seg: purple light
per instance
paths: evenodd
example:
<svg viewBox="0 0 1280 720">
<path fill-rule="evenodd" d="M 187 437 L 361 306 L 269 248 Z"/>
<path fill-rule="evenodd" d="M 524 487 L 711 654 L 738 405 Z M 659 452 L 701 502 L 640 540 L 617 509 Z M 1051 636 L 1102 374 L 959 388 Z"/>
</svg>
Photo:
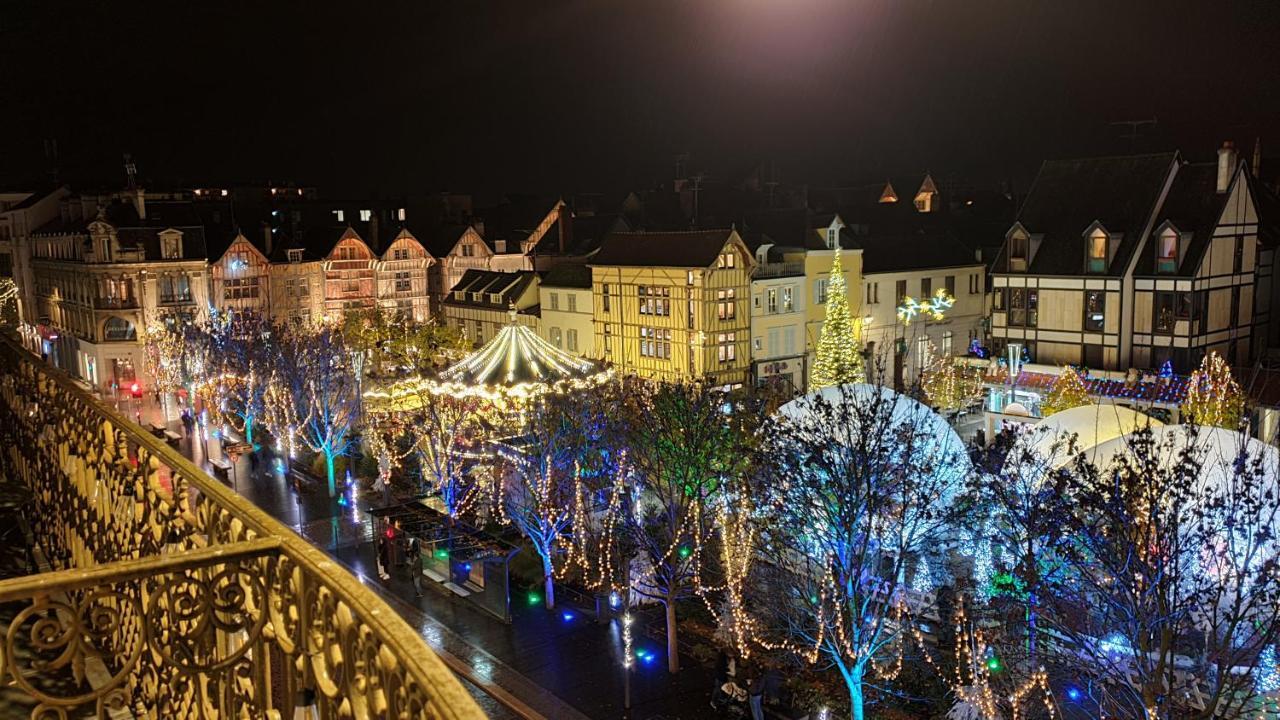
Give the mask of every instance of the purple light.
<svg viewBox="0 0 1280 720">
<path fill-rule="evenodd" d="M 575 614 L 569 611 L 562 612 L 562 618 L 564 622 L 570 622 L 576 617 Z"/>
</svg>

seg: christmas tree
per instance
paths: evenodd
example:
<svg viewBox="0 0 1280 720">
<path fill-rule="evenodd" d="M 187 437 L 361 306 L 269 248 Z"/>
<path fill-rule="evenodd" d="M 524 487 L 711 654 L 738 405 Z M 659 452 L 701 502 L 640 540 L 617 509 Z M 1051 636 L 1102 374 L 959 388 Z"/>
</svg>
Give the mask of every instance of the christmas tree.
<svg viewBox="0 0 1280 720">
<path fill-rule="evenodd" d="M 1079 373 L 1072 367 L 1063 367 L 1057 379 L 1052 386 L 1048 395 L 1041 405 L 1042 413 L 1045 417 L 1064 410 L 1089 404 L 1090 400 L 1088 392 Z"/>
<path fill-rule="evenodd" d="M 1189 380 L 1186 399 L 1181 407 L 1188 421 L 1199 425 L 1219 427 L 1235 430 L 1239 428 L 1244 415 L 1244 395 L 1239 385 L 1232 376 L 1230 368 L 1218 353 L 1210 351 L 1203 359 L 1200 368 L 1193 372 Z"/>
<path fill-rule="evenodd" d="M 864 381 L 864 368 L 860 345 L 860 322 L 852 317 L 849 307 L 848 296 L 840 258 L 841 251 L 836 248 L 827 291 L 826 314 L 817 348 L 815 364 L 810 377 L 810 392 L 824 387 Z"/>
<path fill-rule="evenodd" d="M 982 395 L 982 383 L 976 372 L 955 362 L 955 358 L 948 356 L 939 356 L 934 358 L 922 373 L 921 386 L 930 405 L 941 411 L 954 411 L 967 406 Z"/>
</svg>

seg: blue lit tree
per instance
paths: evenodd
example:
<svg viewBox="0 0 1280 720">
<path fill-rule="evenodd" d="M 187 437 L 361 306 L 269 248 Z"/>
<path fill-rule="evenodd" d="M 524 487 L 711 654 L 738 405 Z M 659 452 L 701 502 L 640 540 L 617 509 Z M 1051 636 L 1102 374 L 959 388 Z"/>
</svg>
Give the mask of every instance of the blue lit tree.
<svg viewBox="0 0 1280 720">
<path fill-rule="evenodd" d="M 878 671 L 893 667 L 909 646 L 915 608 L 907 606 L 909 568 L 918 558 L 944 543 L 949 531 L 944 511 L 962 487 L 969 464 L 959 444 L 940 437 L 937 416 L 918 403 L 875 386 L 841 386 L 824 396 L 807 396 L 766 423 L 758 456 L 757 497 L 761 560 L 746 587 L 757 641 L 763 646 L 787 651 L 806 662 L 836 669 L 846 684 L 853 719 L 863 720 L 873 687 L 883 687 L 886 680 Z"/>
<path fill-rule="evenodd" d="M 256 312 L 218 313 L 209 322 L 208 339 L 212 364 L 206 377 L 206 395 L 219 419 L 227 422 L 244 435 L 245 441 L 252 444 L 254 440 L 254 431 L 265 410 L 265 395 L 272 373 L 273 341 L 271 325 Z"/>
<path fill-rule="evenodd" d="M 283 351 L 292 356 L 287 363 L 303 375 L 302 392 L 298 398 L 298 417 L 305 418 L 300 429 L 300 438 L 314 451 L 325 457 L 327 482 L 330 498 L 338 495 L 335 473 L 335 459 L 347 454 L 354 440 L 354 433 L 360 412 L 360 402 L 355 374 L 350 361 L 350 356 L 340 335 L 328 328 L 315 333 L 294 335 Z"/>
</svg>

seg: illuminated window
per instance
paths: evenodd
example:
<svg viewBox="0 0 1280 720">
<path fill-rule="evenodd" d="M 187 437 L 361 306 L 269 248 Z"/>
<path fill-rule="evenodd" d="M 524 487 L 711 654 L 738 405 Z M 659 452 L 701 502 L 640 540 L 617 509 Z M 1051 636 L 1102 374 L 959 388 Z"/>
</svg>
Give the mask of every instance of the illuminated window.
<svg viewBox="0 0 1280 720">
<path fill-rule="evenodd" d="M 399 208 L 397 211 L 397 219 L 400 221 L 404 221 L 406 218 L 406 212 L 405 208 Z"/>
<path fill-rule="evenodd" d="M 736 360 L 736 333 L 721 333 L 717 335 L 717 352 L 718 360 L 723 363 L 731 362 Z"/>
<path fill-rule="evenodd" d="M 1010 271 L 1026 271 L 1028 266 L 1029 258 L 1029 238 L 1020 231 L 1010 236 L 1009 243 L 1009 267 Z"/>
<path fill-rule="evenodd" d="M 1176 231 L 1172 228 L 1168 228 L 1159 236 L 1157 252 L 1157 272 L 1164 273 L 1172 273 L 1177 271 L 1178 249 L 1178 237 Z"/>
<path fill-rule="evenodd" d="M 725 289 L 717 291 L 717 299 L 718 301 L 717 312 L 719 320 L 733 320 L 736 316 L 736 302 L 735 298 L 736 292 L 734 289 Z"/>
<path fill-rule="evenodd" d="M 735 253 L 730 252 L 720 254 L 717 261 L 717 268 L 731 269 L 736 266 L 736 258 Z"/>
<path fill-rule="evenodd" d="M 345 221 L 345 214 L 343 210 L 339 209 L 334 211 L 336 218 L 337 222 L 341 223 Z"/>
<path fill-rule="evenodd" d="M 1107 234 L 1101 230 L 1096 230 L 1089 236 L 1088 247 L 1088 271 L 1096 273 L 1106 271 L 1107 259 Z"/>
<path fill-rule="evenodd" d="M 794 308 L 793 297 L 793 288 L 789 286 L 782 288 L 782 312 L 787 313 L 792 312 Z"/>
<path fill-rule="evenodd" d="M 363 222 L 370 222 L 372 214 L 371 210 L 363 209 L 359 211 L 360 220 Z"/>
<path fill-rule="evenodd" d="M 1034 289 L 1020 288 L 1008 288 L 1009 304 L 1008 325 L 1015 326 L 1036 327 L 1038 318 L 1038 291 Z"/>
<path fill-rule="evenodd" d="M 291 263 L 297 263 L 302 261 L 303 257 L 303 249 L 289 249 L 287 252 L 287 260 Z"/>
<path fill-rule="evenodd" d="M 558 348 L 562 348 L 562 330 L 558 327 L 552 327 L 550 330 L 550 338 L 552 343 Z"/>
<path fill-rule="evenodd" d="M 766 291 L 766 311 L 770 314 L 778 313 L 778 293 L 777 289 L 771 288 Z"/>
<path fill-rule="evenodd" d="M 1084 330 L 1091 332 L 1100 332 L 1104 331 L 1105 309 L 1105 295 L 1103 291 L 1086 291 L 1084 306 Z"/>
<path fill-rule="evenodd" d="M 814 290 L 815 304 L 821 305 L 826 303 L 827 297 L 828 279 L 824 278 L 815 281 L 815 292 Z"/>
</svg>

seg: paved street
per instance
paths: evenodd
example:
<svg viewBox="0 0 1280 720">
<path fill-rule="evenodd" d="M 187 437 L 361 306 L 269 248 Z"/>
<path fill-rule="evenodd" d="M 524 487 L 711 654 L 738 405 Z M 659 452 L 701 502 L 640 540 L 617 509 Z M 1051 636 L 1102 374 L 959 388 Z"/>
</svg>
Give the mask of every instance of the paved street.
<svg viewBox="0 0 1280 720">
<path fill-rule="evenodd" d="M 596 624 L 590 608 L 576 607 L 561 598 L 555 611 L 522 602 L 522 595 L 513 588 L 511 625 L 502 622 L 430 582 L 425 582 L 423 597 L 416 599 L 406 569 L 397 568 L 388 582 L 377 580 L 375 553 L 365 520 L 366 503 L 361 497 L 342 503 L 331 500 L 320 484 L 296 492 L 282 473 L 283 467 L 265 448 L 256 468 L 248 455 L 238 460 L 228 482 L 236 491 L 344 563 L 358 578 L 377 591 L 414 626 L 420 628 L 426 641 L 461 677 L 491 718 L 515 718 L 525 714 L 567 720 L 622 717 L 621 635 L 618 623 Z M 706 718 L 709 713 L 711 674 L 691 658 L 682 658 L 683 671 L 673 679 L 665 671 L 665 643 L 663 637 L 644 637 L 638 632 L 634 647 L 653 651 L 654 661 L 637 665 L 632 678 L 633 718 Z M 119 409 L 145 424 L 156 422 L 182 433 L 177 411 L 170 406 L 166 415 L 155 402 L 122 401 Z M 224 458 L 218 437 L 179 441 L 181 451 L 206 470 L 213 471 L 209 459 Z M 661 614 L 656 608 L 649 614 L 656 628 Z"/>
</svg>

